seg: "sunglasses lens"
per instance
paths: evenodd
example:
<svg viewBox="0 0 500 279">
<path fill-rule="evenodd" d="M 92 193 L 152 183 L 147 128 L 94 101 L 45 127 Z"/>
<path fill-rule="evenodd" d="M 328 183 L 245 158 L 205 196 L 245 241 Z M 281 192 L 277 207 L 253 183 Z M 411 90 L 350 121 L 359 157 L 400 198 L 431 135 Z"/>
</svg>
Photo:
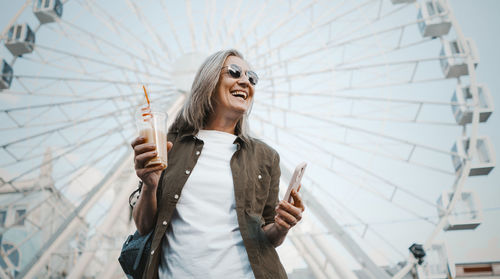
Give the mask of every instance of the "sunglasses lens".
<svg viewBox="0 0 500 279">
<path fill-rule="evenodd" d="M 234 78 L 240 78 L 241 74 L 241 69 L 238 65 L 232 64 L 228 67 L 228 71 L 230 75 Z"/>
<path fill-rule="evenodd" d="M 248 71 L 247 74 L 248 78 L 250 83 L 254 86 L 256 85 L 258 81 L 258 77 L 256 73 L 252 71 Z"/>
</svg>

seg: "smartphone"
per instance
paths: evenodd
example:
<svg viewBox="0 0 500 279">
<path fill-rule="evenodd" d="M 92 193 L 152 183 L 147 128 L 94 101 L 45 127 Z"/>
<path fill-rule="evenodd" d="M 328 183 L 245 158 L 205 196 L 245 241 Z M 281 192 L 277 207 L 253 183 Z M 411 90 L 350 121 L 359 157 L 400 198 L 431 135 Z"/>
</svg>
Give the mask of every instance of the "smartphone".
<svg viewBox="0 0 500 279">
<path fill-rule="evenodd" d="M 289 202 L 292 202 L 292 198 L 290 194 L 294 188 L 298 193 L 299 189 L 301 180 L 305 171 L 305 169 L 307 165 L 307 163 L 303 162 L 296 167 L 291 179 L 290 182 L 289 186 L 287 190 L 283 199 Z"/>
</svg>

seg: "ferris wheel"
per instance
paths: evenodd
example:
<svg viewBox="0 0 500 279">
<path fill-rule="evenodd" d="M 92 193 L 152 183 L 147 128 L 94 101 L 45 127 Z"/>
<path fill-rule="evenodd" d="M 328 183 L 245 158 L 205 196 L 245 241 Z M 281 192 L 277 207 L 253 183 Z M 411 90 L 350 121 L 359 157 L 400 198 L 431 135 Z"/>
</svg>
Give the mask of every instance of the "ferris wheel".
<svg viewBox="0 0 500 279">
<path fill-rule="evenodd" d="M 67 277 L 123 278 L 116 259 L 124 239 L 133 229 L 128 208 L 128 196 L 138 184 L 133 170 L 130 142 L 136 135 L 134 113 L 143 101 L 140 86 L 146 84 L 152 101 L 166 110 L 172 118 L 183 104 L 195 71 L 206 56 L 220 49 L 237 48 L 260 76 L 250 117 L 251 134 L 277 149 L 281 156 L 282 186 L 287 185 L 295 165 L 302 161 L 309 163 L 301 191 L 306 203 L 306 217 L 278 250 L 290 278 L 445 278 L 455 271 L 445 243 L 447 231 L 476 229 L 482 220 L 480 202 L 475 192 L 463 190 L 470 176 L 487 175 L 495 166 L 493 147 L 487 135 L 478 133 L 478 127 L 493 113 L 493 101 L 487 86 L 474 73 L 480 58 L 473 40 L 463 34 L 447 0 L 269 1 L 163 1 L 29 0 L 12 10 L 12 17 L 2 30 L 0 104 L 0 278 Z"/>
</svg>

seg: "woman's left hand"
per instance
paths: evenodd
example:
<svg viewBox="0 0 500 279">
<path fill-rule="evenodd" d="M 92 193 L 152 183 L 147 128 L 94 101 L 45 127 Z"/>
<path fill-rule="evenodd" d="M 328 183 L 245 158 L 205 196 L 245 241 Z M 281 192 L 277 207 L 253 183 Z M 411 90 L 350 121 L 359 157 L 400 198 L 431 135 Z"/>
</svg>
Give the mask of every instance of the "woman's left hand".
<svg viewBox="0 0 500 279">
<path fill-rule="evenodd" d="M 302 217 L 302 213 L 305 209 L 302 200 L 299 195 L 295 190 L 292 190 L 291 195 L 293 199 L 292 204 L 284 200 L 280 201 L 276 209 L 275 224 L 276 228 L 281 234 L 285 234 L 294 226 L 300 221 Z"/>
</svg>

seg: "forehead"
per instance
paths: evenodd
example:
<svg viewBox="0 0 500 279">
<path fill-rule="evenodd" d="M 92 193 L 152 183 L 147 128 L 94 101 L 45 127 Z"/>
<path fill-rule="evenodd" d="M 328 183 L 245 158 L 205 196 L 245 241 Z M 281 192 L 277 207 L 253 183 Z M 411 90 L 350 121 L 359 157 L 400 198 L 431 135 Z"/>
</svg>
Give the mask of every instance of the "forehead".
<svg viewBox="0 0 500 279">
<path fill-rule="evenodd" d="M 243 71 L 249 69 L 249 66 L 246 61 L 240 58 L 241 57 L 233 56 L 228 56 L 225 61 L 224 64 L 224 66 L 227 66 L 231 64 L 235 64 L 241 67 Z"/>
</svg>

